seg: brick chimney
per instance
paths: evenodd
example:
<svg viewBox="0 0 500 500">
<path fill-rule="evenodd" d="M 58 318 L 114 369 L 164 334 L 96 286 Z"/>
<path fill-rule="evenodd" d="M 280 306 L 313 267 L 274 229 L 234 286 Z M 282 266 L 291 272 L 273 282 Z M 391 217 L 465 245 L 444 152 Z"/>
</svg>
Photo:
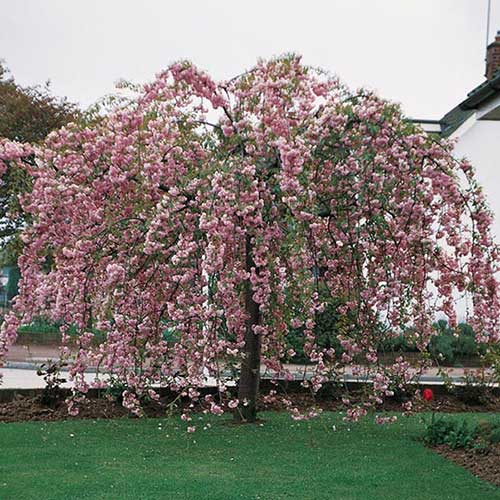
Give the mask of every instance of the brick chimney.
<svg viewBox="0 0 500 500">
<path fill-rule="evenodd" d="M 486 62 L 486 75 L 487 80 L 491 80 L 497 71 L 500 70 L 500 31 L 498 31 L 496 35 L 495 39 L 492 43 L 488 45 L 487 49 Z"/>
</svg>

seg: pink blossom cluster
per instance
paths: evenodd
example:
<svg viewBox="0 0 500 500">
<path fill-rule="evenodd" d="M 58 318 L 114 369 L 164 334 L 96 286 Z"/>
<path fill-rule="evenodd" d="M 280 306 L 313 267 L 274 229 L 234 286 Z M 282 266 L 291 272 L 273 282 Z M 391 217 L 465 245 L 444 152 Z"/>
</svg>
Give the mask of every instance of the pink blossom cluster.
<svg viewBox="0 0 500 500">
<path fill-rule="evenodd" d="M 17 162 L 33 153 L 33 149 L 30 145 L 14 142 L 4 139 L 0 139 L 0 176 L 4 175 L 8 167 L 8 162 L 11 161 Z"/>
<path fill-rule="evenodd" d="M 373 379 L 363 405 L 349 403 L 347 418 L 356 420 L 393 393 L 396 384 L 409 385 L 413 376 L 404 360 L 385 367 L 378 361 L 377 348 L 384 339 L 401 333 L 411 335 L 424 350 L 434 332 L 431 324 L 440 313 L 456 324 L 456 296 L 470 296 L 469 319 L 481 341 L 493 346 L 499 341 L 498 250 L 491 237 L 491 216 L 470 164 L 454 159 L 450 143 L 430 137 L 406 121 L 398 107 L 367 91 L 350 92 L 338 80 L 303 65 L 297 56 L 262 62 L 240 77 L 218 83 L 189 63 L 174 64 L 146 86 L 136 100 L 89 126 L 73 124 L 53 133 L 37 151 L 33 190 L 22 202 L 33 221 L 23 235 L 25 250 L 19 261 L 22 273 L 19 296 L 0 333 L 0 360 L 16 337 L 17 328 L 39 315 L 79 330 L 75 347 L 64 333 L 61 354 L 69 360 L 77 398 L 89 391 L 83 375 L 90 365 L 124 385 L 123 404 L 136 413 L 153 387 L 165 387 L 198 400 L 198 389 L 208 377 L 215 379 L 222 397 L 206 404 L 214 415 L 243 404 L 229 395 L 226 389 L 232 372 L 237 372 L 243 360 L 248 316 L 243 298 L 248 284 L 259 309 L 259 321 L 252 330 L 260 338 L 261 364 L 277 377 L 294 355 L 289 340 L 292 331 L 300 331 L 302 347 L 316 368 L 309 385 L 314 392 L 363 357 Z M 343 352 L 318 344 L 315 327 L 317 315 L 333 300 L 341 300 L 339 311 L 347 321 L 336 333 Z M 0 166 L 23 157 L 24 147 L 10 143 L 0 144 Z M 245 266 L 249 243 L 254 253 L 250 271 Z M 92 340 L 97 329 L 107 338 L 97 346 Z M 294 418 L 317 415 L 293 410 Z"/>
</svg>

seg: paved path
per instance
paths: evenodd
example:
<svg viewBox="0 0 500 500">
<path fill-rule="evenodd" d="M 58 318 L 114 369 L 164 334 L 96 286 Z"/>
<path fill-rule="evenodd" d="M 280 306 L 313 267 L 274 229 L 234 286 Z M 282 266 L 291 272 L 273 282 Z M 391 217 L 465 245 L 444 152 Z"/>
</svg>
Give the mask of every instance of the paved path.
<svg viewBox="0 0 500 500">
<path fill-rule="evenodd" d="M 28 389 L 43 388 L 45 385 L 43 378 L 37 375 L 36 370 L 32 368 L 32 365 L 12 364 L 8 367 L 0 368 L 0 372 L 3 376 L 2 382 L 0 386 L 0 390 L 5 389 Z M 440 376 L 430 373 L 420 376 L 419 383 L 427 385 L 443 385 L 443 380 Z M 360 377 L 356 377 L 347 372 L 344 377 L 345 383 L 356 382 L 367 382 L 366 378 Z M 461 384 L 462 374 L 451 374 L 453 384 Z M 91 384 L 95 377 L 95 373 L 90 371 L 85 374 L 86 381 Z M 215 379 L 207 378 L 204 386 L 217 386 Z M 299 377 L 297 373 L 294 373 L 296 380 L 303 380 L 303 375 Z M 72 387 L 70 382 L 61 385 L 64 387 Z M 65 377 L 66 372 L 63 371 L 61 376 Z M 264 372 L 262 377 L 267 378 Z"/>
<path fill-rule="evenodd" d="M 0 389 L 20 389 L 43 388 L 45 384 L 42 377 L 36 375 L 36 368 L 48 359 L 57 360 L 59 355 L 57 346 L 35 345 L 21 345 L 15 344 L 10 350 L 6 362 L 6 366 L 0 369 L 3 379 Z M 308 379 L 313 373 L 313 367 L 302 365 L 285 365 L 286 369 L 290 370 L 296 380 Z M 429 369 L 419 379 L 420 383 L 432 385 L 443 385 L 443 379 L 438 373 L 438 368 L 434 367 Z M 464 368 L 447 368 L 448 375 L 452 378 L 453 383 L 460 383 L 464 373 Z M 344 379 L 347 382 L 367 382 L 366 378 L 353 376 L 351 367 L 346 367 Z M 86 379 L 90 384 L 95 376 L 90 369 L 86 375 Z M 207 378 L 206 385 L 211 386 L 215 385 L 215 380 Z M 267 379 L 266 372 L 262 372 L 263 377 Z M 64 385 L 70 387 L 70 382 Z"/>
<path fill-rule="evenodd" d="M 0 386 L 0 390 L 5 389 L 32 389 L 43 388 L 45 387 L 45 383 L 42 377 L 38 376 L 36 370 L 23 368 L 0 368 L 0 372 L 3 376 L 1 385 Z M 89 383 L 93 381 L 94 377 L 94 373 L 89 373 L 84 376 Z M 61 385 L 64 387 L 71 387 L 71 383 L 66 383 Z M 64 371 L 63 376 L 64 378 Z"/>
</svg>

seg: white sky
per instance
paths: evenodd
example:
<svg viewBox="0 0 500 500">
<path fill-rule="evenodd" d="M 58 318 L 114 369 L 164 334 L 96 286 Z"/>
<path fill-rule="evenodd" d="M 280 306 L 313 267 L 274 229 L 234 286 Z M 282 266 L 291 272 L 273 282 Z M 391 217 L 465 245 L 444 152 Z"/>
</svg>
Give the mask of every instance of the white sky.
<svg viewBox="0 0 500 500">
<path fill-rule="evenodd" d="M 366 86 L 376 89 L 383 96 L 402 103 L 407 115 L 418 118 L 437 119 L 463 99 L 468 91 L 483 81 L 487 0 L 266 0 L 226 1 L 150 0 L 0 0 L 0 58 L 4 58 L 17 80 L 23 84 L 41 83 L 50 77 L 54 92 L 86 106 L 112 90 L 115 82 L 121 78 L 139 82 L 151 80 L 156 72 L 175 60 L 188 58 L 217 78 L 231 77 L 252 66 L 257 59 L 292 51 L 302 54 L 306 63 L 322 67 L 336 73 L 351 87 Z M 491 40 L 500 25 L 500 0 L 492 0 Z"/>
</svg>

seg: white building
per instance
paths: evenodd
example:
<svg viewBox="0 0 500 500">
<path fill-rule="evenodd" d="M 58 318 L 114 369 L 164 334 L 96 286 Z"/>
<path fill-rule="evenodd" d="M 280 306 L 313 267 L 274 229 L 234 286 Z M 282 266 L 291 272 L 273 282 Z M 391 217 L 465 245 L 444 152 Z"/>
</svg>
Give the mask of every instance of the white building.
<svg viewBox="0 0 500 500">
<path fill-rule="evenodd" d="M 484 189 L 489 204 L 495 215 L 494 231 L 498 242 L 500 243 L 500 30 L 496 36 L 495 41 L 490 44 L 487 49 L 486 81 L 468 93 L 467 98 L 450 111 L 440 120 L 412 120 L 422 125 L 425 131 L 456 140 L 455 152 L 457 157 L 466 157 L 476 169 L 478 179 Z"/>
</svg>

